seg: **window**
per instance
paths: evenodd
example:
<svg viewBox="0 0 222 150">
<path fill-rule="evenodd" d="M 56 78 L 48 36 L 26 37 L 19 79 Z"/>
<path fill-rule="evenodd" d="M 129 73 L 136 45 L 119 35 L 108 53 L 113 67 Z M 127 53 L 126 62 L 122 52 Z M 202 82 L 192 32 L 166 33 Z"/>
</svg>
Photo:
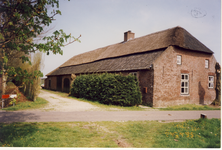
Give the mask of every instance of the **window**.
<svg viewBox="0 0 222 150">
<path fill-rule="evenodd" d="M 181 55 L 177 55 L 177 64 L 180 65 L 181 65 L 181 60 L 182 56 Z"/>
<path fill-rule="evenodd" d="M 209 60 L 206 59 L 205 62 L 205 68 L 209 68 Z"/>
<path fill-rule="evenodd" d="M 214 76 L 208 76 L 208 88 L 214 88 Z"/>
<path fill-rule="evenodd" d="M 181 94 L 185 95 L 183 94 L 189 94 L 189 74 L 181 74 Z"/>
</svg>

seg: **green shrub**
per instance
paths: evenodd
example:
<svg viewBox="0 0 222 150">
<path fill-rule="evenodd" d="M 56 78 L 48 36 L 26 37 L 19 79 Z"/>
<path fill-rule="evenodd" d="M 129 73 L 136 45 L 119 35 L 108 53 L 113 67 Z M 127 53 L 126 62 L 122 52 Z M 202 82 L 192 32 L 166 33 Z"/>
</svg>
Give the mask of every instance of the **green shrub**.
<svg viewBox="0 0 222 150">
<path fill-rule="evenodd" d="M 117 74 L 111 74 L 105 73 L 103 74 L 97 74 L 83 75 L 77 76 L 75 80 L 72 85 L 71 91 L 71 95 L 80 98 L 84 98 L 93 101 L 99 101 L 100 103 L 124 106 L 132 106 L 136 105 L 141 104 L 142 100 L 142 96 L 139 87 L 138 82 L 136 77 L 131 75 L 127 76 L 125 76 Z"/>
</svg>

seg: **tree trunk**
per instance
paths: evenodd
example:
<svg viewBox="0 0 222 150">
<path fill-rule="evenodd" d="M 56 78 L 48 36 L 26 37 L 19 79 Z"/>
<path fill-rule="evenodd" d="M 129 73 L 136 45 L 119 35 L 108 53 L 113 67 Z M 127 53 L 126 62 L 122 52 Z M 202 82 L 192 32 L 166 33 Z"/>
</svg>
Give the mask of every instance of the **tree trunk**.
<svg viewBox="0 0 222 150">
<path fill-rule="evenodd" d="M 2 72 L 2 84 L 1 82 L 2 90 L 2 95 L 4 95 L 6 91 L 6 84 L 7 78 L 6 71 L 4 67 L 6 65 L 8 65 L 3 61 L 5 60 L 2 60 L 2 64 L 1 68 Z M 3 54 L 2 56 L 4 59 L 5 55 L 4 50 L 3 53 L 1 54 Z"/>
<path fill-rule="evenodd" d="M 6 74 L 5 76 L 3 72 L 2 77 L 2 86 L 1 84 L 2 88 L 2 95 L 4 95 L 6 91 L 6 85 L 7 77 Z"/>
</svg>

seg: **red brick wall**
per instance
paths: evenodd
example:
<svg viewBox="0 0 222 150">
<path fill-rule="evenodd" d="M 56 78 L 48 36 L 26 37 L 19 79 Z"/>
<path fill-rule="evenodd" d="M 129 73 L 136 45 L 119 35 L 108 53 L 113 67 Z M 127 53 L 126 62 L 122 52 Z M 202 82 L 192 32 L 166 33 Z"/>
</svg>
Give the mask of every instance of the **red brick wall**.
<svg viewBox="0 0 222 150">
<path fill-rule="evenodd" d="M 160 57 L 155 60 L 154 65 L 154 84 L 153 107 L 164 107 L 172 105 L 187 104 L 187 103 L 198 104 L 202 101 L 206 104 L 210 103 L 214 100 L 216 95 L 215 88 L 211 89 L 208 88 L 208 75 L 214 75 L 216 61 L 213 55 L 204 53 L 194 52 L 182 49 L 174 46 L 170 46 L 164 51 Z M 185 73 L 189 74 L 189 95 L 181 95 L 181 73 Z M 177 55 L 182 55 L 182 65 L 177 65 Z M 205 70 L 205 59 L 209 59 L 209 68 Z M 214 77 L 214 83 L 216 78 Z"/>
<path fill-rule="evenodd" d="M 44 88 L 47 89 L 48 89 L 48 79 L 47 77 L 44 81 Z"/>
<path fill-rule="evenodd" d="M 45 79 L 45 84 L 44 84 L 46 89 L 57 90 L 57 76 L 50 76 Z M 63 92 L 64 84 L 64 79 L 67 78 L 70 80 L 71 83 L 71 75 L 65 75 L 63 76 L 62 77 L 62 90 Z M 49 87 L 49 80 L 51 80 L 51 87 Z"/>
<path fill-rule="evenodd" d="M 140 90 L 142 94 L 142 98 L 143 104 L 145 104 L 152 105 L 153 103 L 153 91 L 154 75 L 154 71 L 152 70 L 142 70 L 144 71 L 139 71 L 139 82 Z"/>
<path fill-rule="evenodd" d="M 48 76 L 46 80 L 45 78 L 45 87 L 46 89 L 55 90 L 57 89 L 57 80 L 56 76 L 50 76 L 49 78 Z M 49 87 L 49 80 L 51 80 L 51 87 Z"/>
</svg>

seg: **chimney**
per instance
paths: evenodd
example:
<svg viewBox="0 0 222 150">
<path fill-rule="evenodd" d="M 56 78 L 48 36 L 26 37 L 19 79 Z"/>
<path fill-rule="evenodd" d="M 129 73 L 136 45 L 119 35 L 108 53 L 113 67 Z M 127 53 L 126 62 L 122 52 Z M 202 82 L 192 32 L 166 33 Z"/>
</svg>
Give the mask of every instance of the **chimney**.
<svg viewBox="0 0 222 150">
<path fill-rule="evenodd" d="M 134 37 L 135 33 L 132 33 L 130 30 L 124 33 L 124 42 L 128 41 L 132 39 L 134 39 Z"/>
</svg>

